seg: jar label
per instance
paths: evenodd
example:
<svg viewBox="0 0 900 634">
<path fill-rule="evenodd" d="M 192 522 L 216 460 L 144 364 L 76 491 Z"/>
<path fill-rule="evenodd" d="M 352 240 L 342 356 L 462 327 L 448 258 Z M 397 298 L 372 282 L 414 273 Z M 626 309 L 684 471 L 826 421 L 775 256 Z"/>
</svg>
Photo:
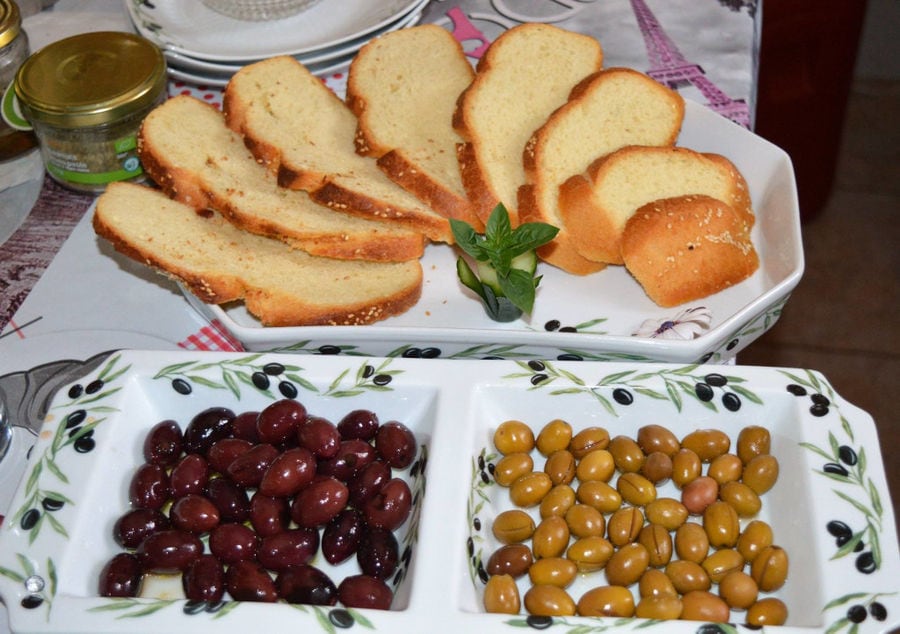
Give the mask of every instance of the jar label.
<svg viewBox="0 0 900 634">
<path fill-rule="evenodd" d="M 43 146 L 47 171 L 58 180 L 79 185 L 102 185 L 112 182 L 133 179 L 143 174 L 142 166 L 136 152 L 136 137 L 132 135 L 111 142 L 108 147 L 115 154 L 107 160 L 98 162 L 97 155 L 77 155 L 48 143 Z"/>
<path fill-rule="evenodd" d="M 4 91 L 2 97 L 2 118 L 11 128 L 22 131 L 28 131 L 32 130 L 32 126 L 22 113 L 20 107 L 18 100 L 15 95 L 14 82 L 8 85 Z"/>
</svg>

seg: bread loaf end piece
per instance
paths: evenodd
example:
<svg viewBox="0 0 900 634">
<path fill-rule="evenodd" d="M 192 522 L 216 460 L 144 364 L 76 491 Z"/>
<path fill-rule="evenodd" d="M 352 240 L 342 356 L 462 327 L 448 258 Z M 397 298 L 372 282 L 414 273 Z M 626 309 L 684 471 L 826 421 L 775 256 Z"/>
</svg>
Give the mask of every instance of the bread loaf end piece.
<svg viewBox="0 0 900 634">
<path fill-rule="evenodd" d="M 567 179 L 560 188 L 560 213 L 580 253 L 587 258 L 612 264 L 622 264 L 621 237 L 627 220 L 643 205 L 656 200 L 694 194 L 706 195 L 728 203 L 743 216 L 747 225 L 746 216 L 753 213 L 743 204 L 748 203 L 746 184 L 732 164 L 684 147 L 626 146 L 599 159 L 587 169 L 586 174 Z"/>
<path fill-rule="evenodd" d="M 584 78 L 602 68 L 603 54 L 600 43 L 590 37 L 547 24 L 527 23 L 506 30 L 490 46 L 478 63 L 474 80 L 460 96 L 453 117 L 454 126 L 462 137 L 464 145 L 458 152 L 463 183 L 479 217 L 485 222 L 499 201 L 507 207 L 514 227 L 519 223 L 518 190 L 526 181 L 522 158 L 525 146 L 533 132 L 543 124 L 551 113 L 566 102 L 573 87 Z"/>
<path fill-rule="evenodd" d="M 666 308 L 701 299 L 746 280 L 759 268 L 758 254 L 744 229 L 744 220 L 739 212 L 724 202 L 704 195 L 688 195 L 654 201 L 640 207 L 627 221 L 622 238 L 622 253 L 625 266 L 655 303 Z"/>
<path fill-rule="evenodd" d="M 418 261 L 391 263 L 340 260 L 311 256 L 277 241 L 240 230 L 214 212 L 199 214 L 192 208 L 169 198 L 160 191 L 134 183 L 112 183 L 98 199 L 92 221 L 95 232 L 112 243 L 118 251 L 182 283 L 203 302 L 220 304 L 242 300 L 249 311 L 267 326 L 340 325 L 363 325 L 402 313 L 414 305 L 421 295 L 422 271 Z"/>
</svg>

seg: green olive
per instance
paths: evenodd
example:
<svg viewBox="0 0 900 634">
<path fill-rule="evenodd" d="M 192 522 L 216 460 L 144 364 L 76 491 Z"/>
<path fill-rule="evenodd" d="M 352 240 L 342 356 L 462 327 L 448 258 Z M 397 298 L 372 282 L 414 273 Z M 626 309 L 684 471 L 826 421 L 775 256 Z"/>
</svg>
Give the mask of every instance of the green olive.
<svg viewBox="0 0 900 634">
<path fill-rule="evenodd" d="M 576 476 L 580 482 L 597 481 L 609 482 L 615 472 L 615 463 L 612 454 L 606 449 L 595 449 L 585 454 L 579 461 L 576 467 Z"/>
<path fill-rule="evenodd" d="M 573 431 L 571 425 L 567 422 L 561 419 L 554 419 L 545 425 L 539 432 L 535 441 L 535 445 L 540 453 L 546 457 L 558 450 L 567 449 L 573 435 Z"/>
<path fill-rule="evenodd" d="M 701 564 L 713 583 L 718 583 L 730 572 L 737 570 L 742 570 L 745 562 L 743 556 L 736 550 L 727 548 L 723 548 L 714 552 L 707 557 Z"/>
<path fill-rule="evenodd" d="M 638 543 L 630 543 L 621 547 L 611 556 L 606 565 L 605 572 L 608 582 L 612 585 L 619 585 L 627 587 L 639 580 L 649 565 L 649 554 L 644 546 Z"/>
<path fill-rule="evenodd" d="M 739 536 L 737 544 L 737 549 L 748 563 L 752 563 L 758 554 L 760 552 L 773 544 L 773 532 L 769 524 L 761 520 L 751 520 L 746 526 Z"/>
<path fill-rule="evenodd" d="M 564 516 L 567 511 L 576 501 L 576 494 L 574 489 L 568 484 L 561 484 L 555 486 L 545 495 L 540 504 L 540 515 L 542 519 L 553 515 L 558 516 Z"/>
<path fill-rule="evenodd" d="M 665 596 L 649 596 L 641 598 L 635 609 L 635 616 L 639 618 L 658 620 L 674 620 L 680 618 L 683 608 L 681 599 L 677 596 L 663 595 Z"/>
<path fill-rule="evenodd" d="M 726 502 L 716 501 L 707 507 L 703 514 L 703 526 L 709 538 L 710 545 L 714 548 L 730 548 L 735 546 L 740 532 L 739 518 L 734 508 Z"/>
<path fill-rule="evenodd" d="M 607 523 L 607 538 L 616 546 L 622 546 L 628 543 L 635 541 L 644 523 L 645 519 L 640 509 L 636 507 L 628 506 L 616 510 L 609 519 Z"/>
<path fill-rule="evenodd" d="M 499 425 L 493 436 L 493 442 L 495 447 L 501 454 L 506 455 L 513 453 L 530 453 L 534 447 L 534 434 L 532 429 L 522 421 L 514 420 L 507 420 Z"/>
<path fill-rule="evenodd" d="M 530 547 L 521 543 L 515 543 L 511 544 L 505 544 L 493 552 L 487 562 L 486 571 L 491 575 L 509 575 L 515 578 L 521 577 L 527 572 L 533 561 L 533 558 Z"/>
<path fill-rule="evenodd" d="M 640 596 L 643 598 L 653 597 L 665 595 L 677 597 L 677 592 L 670 578 L 661 570 L 654 568 L 648 568 L 640 578 L 638 586 Z"/>
<path fill-rule="evenodd" d="M 629 589 L 625 587 L 613 585 L 592 588 L 583 594 L 577 604 L 577 613 L 581 616 L 633 617 L 635 609 L 634 598 Z"/>
<path fill-rule="evenodd" d="M 719 491 L 719 498 L 732 506 L 740 517 L 748 518 L 756 515 L 761 508 L 762 504 L 760 498 L 753 489 L 743 482 L 727 482 Z"/>
<path fill-rule="evenodd" d="M 779 464 L 776 458 L 768 454 L 753 457 L 745 466 L 742 475 L 742 481 L 760 496 L 770 490 L 777 480 L 779 473 Z"/>
<path fill-rule="evenodd" d="M 758 586 L 754 579 L 746 573 L 740 570 L 734 570 L 725 575 L 719 583 L 719 594 L 732 609 L 746 610 L 752 606 L 757 600 L 759 592 Z"/>
<path fill-rule="evenodd" d="M 612 486 L 605 482 L 597 480 L 580 482 L 576 490 L 576 497 L 578 501 L 592 506 L 603 513 L 612 513 L 621 507 L 622 501 L 621 495 Z"/>
<path fill-rule="evenodd" d="M 519 477 L 533 471 L 534 462 L 530 454 L 521 452 L 507 454 L 496 463 L 494 473 L 494 479 L 501 486 L 508 487 Z"/>
<path fill-rule="evenodd" d="M 640 473 L 651 482 L 655 484 L 659 484 L 664 483 L 672 477 L 673 467 L 672 458 L 668 455 L 658 450 L 647 455 L 646 459 L 641 468 Z"/>
<path fill-rule="evenodd" d="M 604 515 L 595 508 L 586 504 L 574 504 L 569 508 L 564 517 L 569 527 L 571 535 L 577 538 L 596 536 L 603 537 L 606 527 L 606 520 Z"/>
<path fill-rule="evenodd" d="M 728 622 L 730 615 L 730 610 L 726 602 L 718 596 L 708 591 L 697 590 L 686 593 L 682 598 L 683 611 L 682 609 L 681 619 L 698 621 L 717 622 L 723 623 Z"/>
<path fill-rule="evenodd" d="M 546 459 L 543 472 L 547 473 L 554 485 L 571 483 L 575 477 L 576 463 L 575 457 L 566 449 L 561 449 L 554 452 Z"/>
<path fill-rule="evenodd" d="M 703 463 L 711 463 L 715 458 L 728 452 L 731 445 L 731 440 L 725 432 L 715 429 L 702 429 L 691 432 L 682 438 L 681 446 L 694 451 Z"/>
<path fill-rule="evenodd" d="M 518 509 L 514 509 L 504 511 L 497 515 L 492 524 L 492 531 L 495 537 L 503 544 L 510 544 L 524 541 L 532 537 L 535 529 L 535 523 L 531 516 L 527 513 Z"/>
<path fill-rule="evenodd" d="M 569 451 L 579 460 L 583 458 L 589 452 L 596 449 L 606 449 L 609 443 L 610 439 L 608 431 L 601 427 L 594 426 L 583 429 L 575 434 L 569 444 Z"/>
<path fill-rule="evenodd" d="M 664 497 L 666 498 L 658 498 L 647 505 L 644 510 L 646 517 L 649 522 L 661 525 L 670 531 L 674 531 L 686 521 L 689 514 L 687 508 L 679 501 L 673 498 Z"/>
<path fill-rule="evenodd" d="M 615 549 L 611 542 L 601 536 L 591 536 L 577 539 L 571 543 L 566 552 L 566 557 L 575 563 L 580 572 L 592 572 L 603 568 L 611 557 Z"/>
<path fill-rule="evenodd" d="M 515 580 L 509 575 L 491 575 L 485 586 L 483 600 L 485 610 L 490 613 L 518 614 L 521 606 L 519 593 Z"/>
<path fill-rule="evenodd" d="M 736 481 L 741 478 L 744 465 L 738 456 L 732 453 L 725 453 L 714 459 L 710 464 L 707 471 L 707 475 L 715 480 L 721 486 L 728 482 Z"/>
<path fill-rule="evenodd" d="M 569 542 L 570 534 L 568 526 L 565 519 L 557 516 L 550 516 L 542 520 L 536 527 L 532 536 L 532 548 L 533 554 L 536 559 L 548 557 L 559 557 L 564 553 Z"/>
<path fill-rule="evenodd" d="M 616 488 L 622 497 L 623 501 L 636 506 L 644 506 L 653 501 L 656 497 L 657 493 L 655 485 L 645 477 L 635 472 L 624 473 L 617 479 Z"/>
<path fill-rule="evenodd" d="M 749 426 L 742 429 L 739 433 L 737 441 L 737 454 L 743 464 L 747 464 L 753 458 L 760 455 L 769 454 L 771 449 L 771 438 L 769 430 L 761 426 Z"/>
<path fill-rule="evenodd" d="M 681 448 L 672 458 L 673 464 L 672 481 L 679 489 L 683 489 L 686 485 L 700 476 L 702 465 L 699 456 L 692 450 L 685 448 Z"/>
<path fill-rule="evenodd" d="M 671 581 L 675 589 L 679 594 L 683 594 L 697 590 L 708 590 L 711 586 L 711 581 L 708 574 L 701 565 L 691 561 L 677 559 L 669 562 L 665 568 L 665 573 Z"/>
<path fill-rule="evenodd" d="M 512 502 L 517 506 L 525 508 L 538 505 L 553 486 L 550 476 L 545 473 L 537 471 L 533 471 L 517 478 L 509 488 L 509 495 Z"/>
<path fill-rule="evenodd" d="M 758 585 L 760 590 L 764 592 L 771 592 L 780 588 L 785 582 L 788 572 L 789 564 L 787 552 L 783 548 L 773 545 L 765 548 L 756 556 L 751 564 L 751 575 Z"/>
<path fill-rule="evenodd" d="M 635 440 L 625 435 L 619 435 L 612 438 L 609 445 L 609 450 L 613 457 L 616 468 L 623 473 L 639 471 L 645 459 L 645 455 Z"/>
<path fill-rule="evenodd" d="M 787 619 L 788 611 L 784 602 L 777 598 L 773 597 L 767 597 L 757 601 L 747 609 L 746 620 L 748 625 L 763 626 L 779 626 L 784 624 Z"/>
<path fill-rule="evenodd" d="M 706 558 L 709 551 L 709 539 L 705 530 L 702 525 L 692 522 L 686 522 L 676 530 L 674 542 L 676 553 L 680 559 L 691 561 L 699 564 Z"/>
<path fill-rule="evenodd" d="M 672 556 L 673 548 L 672 538 L 668 530 L 662 526 L 657 524 L 647 524 L 641 529 L 637 539 L 637 542 L 643 545 L 647 550 L 649 554 L 649 566 L 656 567 L 663 567 L 669 562 Z"/>
<path fill-rule="evenodd" d="M 530 566 L 528 572 L 529 577 L 533 585 L 554 585 L 563 588 L 568 587 L 574 580 L 578 571 L 577 566 L 573 561 L 563 557 L 550 557 L 546 558 L 538 559 Z"/>
<path fill-rule="evenodd" d="M 557 586 L 549 585 L 534 585 L 524 594 L 524 604 L 527 612 L 532 615 L 539 616 L 574 616 L 576 612 L 576 605 L 574 601 L 565 590 Z"/>
<path fill-rule="evenodd" d="M 661 452 L 671 457 L 681 448 L 680 444 L 675 434 L 668 429 L 662 426 L 653 424 L 643 426 L 638 430 L 637 437 L 637 443 L 643 452 L 648 455 L 654 452 Z"/>
</svg>

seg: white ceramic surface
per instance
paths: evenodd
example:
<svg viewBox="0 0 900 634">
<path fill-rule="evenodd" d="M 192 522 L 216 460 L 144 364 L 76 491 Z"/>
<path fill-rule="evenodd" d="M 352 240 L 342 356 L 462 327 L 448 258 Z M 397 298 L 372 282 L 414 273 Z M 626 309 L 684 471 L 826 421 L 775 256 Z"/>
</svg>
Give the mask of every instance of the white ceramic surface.
<svg viewBox="0 0 900 634">
<path fill-rule="evenodd" d="M 420 20 L 422 15 L 420 11 L 415 11 L 375 32 L 347 43 L 324 49 L 310 54 L 294 56 L 306 66 L 319 65 L 339 59 L 344 59 L 354 54 L 371 39 L 392 31 L 414 25 Z M 231 75 L 241 69 L 245 64 L 240 64 L 210 61 L 196 58 L 165 48 L 163 52 L 167 60 L 169 67 L 192 72 L 202 75 Z"/>
<path fill-rule="evenodd" d="M 271 22 L 246 22 L 220 15 L 199 2 L 185 2 L 177 0 L 158 0 L 150 4 L 137 0 L 123 0 L 137 31 L 159 45 L 199 59 L 223 62 L 245 62 L 277 55 L 300 55 L 343 44 L 379 30 L 424 6 L 428 0 L 386 0 L 378 3 L 367 0 L 341 0 L 337 2 L 322 2 L 295 16 Z"/>
<path fill-rule="evenodd" d="M 560 356 L 605 360 L 651 360 L 672 362 L 727 361 L 772 326 L 804 270 L 798 202 L 792 165 L 786 153 L 762 138 L 689 100 L 679 145 L 699 151 L 720 153 L 733 161 L 746 178 L 757 218 L 752 237 L 760 257 L 760 269 L 748 280 L 707 298 L 668 310 L 655 305 L 623 267 L 613 266 L 594 274 L 578 278 L 542 263 L 537 271 L 543 276 L 532 316 L 503 324 L 489 320 L 478 299 L 458 282 L 455 269 L 456 251 L 445 245 L 430 245 L 422 261 L 425 277 L 422 299 L 405 314 L 365 327 L 264 327 L 241 306 L 207 306 L 189 297 L 196 309 L 219 321 L 249 350 L 287 349 L 297 351 L 339 350 L 344 353 L 392 356 L 405 354 L 450 357 L 554 358 Z M 706 313 L 703 326 L 693 329 L 684 340 L 682 329 L 665 327 Z M 565 332 L 567 326 L 578 332 Z"/>
<path fill-rule="evenodd" d="M 0 534 L 0 590 L 15 632 L 254 632 L 262 621 L 270 631 L 338 631 L 352 622 L 366 630 L 397 632 L 512 632 L 532 628 L 560 632 L 650 631 L 687 633 L 744 631 L 744 626 L 615 618 L 566 617 L 547 619 L 483 613 L 481 567 L 496 544 L 489 528 L 496 514 L 509 506 L 508 494 L 490 476 L 498 457 L 491 440 L 500 422 L 516 417 L 537 431 L 555 417 L 569 421 L 576 432 L 588 426 L 604 426 L 611 435 L 632 435 L 649 422 L 662 423 L 680 437 L 697 428 L 725 430 L 734 444 L 741 428 L 759 424 L 769 429 L 781 473 L 775 486 L 763 496 L 759 518 L 771 525 L 776 543 L 787 550 L 791 563 L 786 583 L 773 593 L 789 607 L 787 632 L 880 632 L 900 626 L 900 554 L 875 426 L 871 417 L 840 397 L 821 374 L 807 370 L 739 367 L 711 371 L 697 366 L 575 362 L 464 361 L 127 351 L 115 354 L 60 389 L 49 408 L 45 424 Z M 335 419 L 356 408 L 373 409 L 383 421 L 397 419 L 414 430 L 420 448 L 416 463 L 401 474 L 418 491 L 420 508 L 400 529 L 400 541 L 411 549 L 402 563 L 394 609 L 390 611 L 239 602 L 209 605 L 187 603 L 175 595 L 160 599 L 106 599 L 95 596 L 98 575 L 104 561 L 121 550 L 110 536 L 113 523 L 127 508 L 128 481 L 141 462 L 143 436 L 154 423 L 171 417 L 185 426 L 193 415 L 211 405 L 258 411 L 284 394 L 295 395 L 312 413 Z M 605 584 L 603 572 L 581 577 L 568 591 L 576 598 L 588 587 Z M 657 495 L 678 496 L 671 485 L 664 485 Z M 324 568 L 338 581 L 348 571 Z"/>
</svg>

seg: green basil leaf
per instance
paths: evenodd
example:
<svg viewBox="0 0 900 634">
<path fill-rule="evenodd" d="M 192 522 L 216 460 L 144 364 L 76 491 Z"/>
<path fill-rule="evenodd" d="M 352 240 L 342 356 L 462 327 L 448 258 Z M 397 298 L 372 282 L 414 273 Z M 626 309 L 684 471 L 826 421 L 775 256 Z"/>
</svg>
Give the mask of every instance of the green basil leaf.
<svg viewBox="0 0 900 634">
<path fill-rule="evenodd" d="M 557 227 L 544 223 L 534 222 L 529 222 L 521 225 L 514 230 L 507 244 L 507 250 L 510 251 L 513 257 L 521 254 L 527 251 L 535 249 L 545 244 L 555 238 L 559 231 Z"/>
<path fill-rule="evenodd" d="M 525 313 L 531 313 L 535 298 L 535 284 L 533 276 L 523 270 L 512 269 L 506 277 L 499 277 L 500 286 L 507 298 L 517 307 Z"/>
<path fill-rule="evenodd" d="M 484 259 L 480 242 L 480 237 L 476 232 L 472 226 L 465 222 L 455 219 L 450 219 L 450 225 L 453 236 L 456 243 L 462 250 L 471 256 L 480 259 Z"/>
</svg>

